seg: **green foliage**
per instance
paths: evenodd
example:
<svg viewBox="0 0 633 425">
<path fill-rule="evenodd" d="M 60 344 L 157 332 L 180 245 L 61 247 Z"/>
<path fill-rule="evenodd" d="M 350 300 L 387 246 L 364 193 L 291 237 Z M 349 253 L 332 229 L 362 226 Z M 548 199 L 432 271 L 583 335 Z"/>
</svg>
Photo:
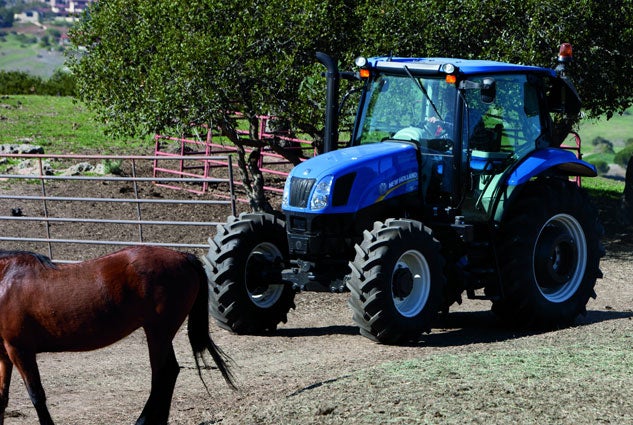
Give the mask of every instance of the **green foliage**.
<svg viewBox="0 0 633 425">
<path fill-rule="evenodd" d="M 46 34 L 56 41 L 57 41 L 61 38 L 62 34 L 60 30 L 55 28 L 49 28 L 46 30 Z"/>
<path fill-rule="evenodd" d="M 48 80 L 20 71 L 6 71 L 0 70 L 0 94 L 31 94 L 46 95 L 71 96 L 75 94 L 75 78 L 71 73 L 61 70 L 57 70 Z"/>
<path fill-rule="evenodd" d="M 595 166 L 597 170 L 599 175 L 603 175 L 605 174 L 609 171 L 609 167 L 608 162 L 604 160 L 598 159 L 589 158 L 587 161 Z"/>
<path fill-rule="evenodd" d="M 0 28 L 9 28 L 13 26 L 14 20 L 14 14 L 13 9 L 9 8 L 3 8 L 5 9 L 0 9 Z"/>
<path fill-rule="evenodd" d="M 623 167 L 627 167 L 628 162 L 631 157 L 633 154 L 633 144 L 629 144 L 617 153 L 615 155 L 613 160 L 615 164 L 617 164 Z"/>
<path fill-rule="evenodd" d="M 607 153 L 614 154 L 613 143 L 608 140 L 601 137 L 595 137 L 591 142 L 594 148 L 594 152 L 597 153 Z"/>
<path fill-rule="evenodd" d="M 396 2 L 365 2 L 361 7 L 361 15 L 367 16 L 362 29 L 365 40 L 363 54 L 372 55 L 429 56 L 481 58 L 552 67 L 558 44 L 569 41 L 574 47 L 575 62 L 568 68 L 583 101 L 585 109 L 593 116 L 612 115 L 629 107 L 633 100 L 633 80 L 623 77 L 633 72 L 633 2 L 626 0 L 607 2 L 596 0 L 585 0 L 578 2 L 559 0 L 540 1 L 528 0 L 450 0 L 442 2 L 407 0 Z"/>
<path fill-rule="evenodd" d="M 65 96 L 71 96 L 75 94 L 76 90 L 76 83 L 75 76 L 69 72 L 62 70 L 58 70 L 45 82 L 45 93 L 50 95 Z"/>
<path fill-rule="evenodd" d="M 79 78 L 78 96 L 98 112 L 99 117 L 117 133 L 151 133 L 174 127 L 213 123 L 234 127 L 224 112 L 238 110 L 250 118 L 257 114 L 280 113 L 290 118 L 299 127 L 313 135 L 320 127 L 322 112 L 306 99 L 322 99 L 323 84 L 317 88 L 319 95 L 298 91 L 305 78 L 317 76 L 322 69 L 315 62 L 314 55 L 317 50 L 345 51 L 347 18 L 354 15 L 342 1 L 333 1 L 326 4 L 318 0 L 265 1 L 245 2 L 234 0 L 159 1 L 155 2 L 113 0 L 97 2 L 70 33 L 74 45 L 87 47 L 85 54 L 78 47 L 69 64 Z"/>
<path fill-rule="evenodd" d="M 33 94 L 42 84 L 42 80 L 40 77 L 34 76 L 24 72 L 16 71 L 0 71 L 0 94 Z"/>
<path fill-rule="evenodd" d="M 104 172 L 107 174 L 121 175 L 122 173 L 122 160 L 117 160 L 105 159 L 103 162 L 104 168 Z"/>
<path fill-rule="evenodd" d="M 16 34 L 16 36 L 17 40 L 24 45 L 32 44 L 36 44 L 38 40 L 38 38 L 34 35 L 27 34 L 23 33 L 20 33 Z"/>
<path fill-rule="evenodd" d="M 51 41 L 49 36 L 47 35 L 45 35 L 40 38 L 40 42 L 39 43 L 41 47 L 46 48 L 50 47 L 51 45 Z"/>
<path fill-rule="evenodd" d="M 70 33 L 76 50 L 69 62 L 79 79 L 79 97 L 90 105 L 115 133 L 149 133 L 191 124 L 219 123 L 229 128 L 235 127 L 224 111 L 238 110 L 250 118 L 257 114 L 273 113 L 285 116 L 302 131 L 318 137 L 322 128 L 324 95 L 323 67 L 315 61 L 314 53 L 319 50 L 335 56 L 346 70 L 356 55 L 448 56 L 493 59 L 553 67 L 559 43 L 569 41 L 575 46 L 575 62 L 569 68 L 589 115 L 614 115 L 633 103 L 633 79 L 621 78 L 633 72 L 633 4 L 629 1 L 602 2 L 598 0 L 568 1 L 471 0 L 378 2 L 363 0 L 279 0 L 246 2 L 235 0 L 170 0 L 147 1 L 103 0 L 93 5 Z"/>
</svg>

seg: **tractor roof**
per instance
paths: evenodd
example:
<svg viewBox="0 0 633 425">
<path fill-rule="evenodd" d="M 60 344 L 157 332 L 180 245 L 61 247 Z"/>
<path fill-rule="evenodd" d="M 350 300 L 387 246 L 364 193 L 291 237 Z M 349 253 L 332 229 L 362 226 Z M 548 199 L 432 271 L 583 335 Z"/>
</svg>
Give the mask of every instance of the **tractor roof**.
<svg viewBox="0 0 633 425">
<path fill-rule="evenodd" d="M 512 64 L 487 60 L 471 60 L 456 58 L 432 58 L 375 57 L 366 59 L 369 67 L 377 70 L 397 72 L 400 70 L 404 71 L 405 66 L 411 73 L 437 73 L 442 71 L 446 65 L 450 64 L 457 68 L 462 75 L 469 75 L 493 73 L 540 73 L 555 77 L 557 72 L 553 69 L 542 67 Z"/>
</svg>

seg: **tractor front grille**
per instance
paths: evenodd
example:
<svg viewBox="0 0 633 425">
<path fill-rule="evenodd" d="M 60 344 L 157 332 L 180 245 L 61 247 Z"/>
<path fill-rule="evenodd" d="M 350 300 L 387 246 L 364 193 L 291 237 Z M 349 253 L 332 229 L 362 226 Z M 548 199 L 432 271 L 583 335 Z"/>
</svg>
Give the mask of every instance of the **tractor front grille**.
<svg viewBox="0 0 633 425">
<path fill-rule="evenodd" d="M 295 177 L 291 177 L 289 202 L 290 206 L 301 208 L 306 208 L 309 196 L 313 186 L 314 186 L 316 179 L 308 179 Z"/>
</svg>

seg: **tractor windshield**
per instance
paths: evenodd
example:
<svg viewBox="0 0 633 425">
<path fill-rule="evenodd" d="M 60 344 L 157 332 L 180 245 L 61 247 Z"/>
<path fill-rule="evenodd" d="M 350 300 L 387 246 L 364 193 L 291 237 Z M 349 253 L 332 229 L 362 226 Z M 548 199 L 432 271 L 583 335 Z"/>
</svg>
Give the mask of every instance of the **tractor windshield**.
<svg viewBox="0 0 633 425">
<path fill-rule="evenodd" d="M 455 102 L 457 98 L 457 91 L 454 85 L 446 83 L 444 78 L 423 78 L 406 75 L 380 75 L 370 83 L 361 117 L 361 126 L 356 136 L 355 144 L 375 143 L 388 139 L 412 141 L 419 143 L 434 139 L 453 139 Z"/>
<path fill-rule="evenodd" d="M 400 75 L 379 75 L 370 83 L 364 99 L 354 144 L 366 144 L 387 141 L 398 141 L 411 142 L 419 146 L 420 158 L 420 173 L 428 178 L 421 179 L 422 194 L 428 203 L 455 192 L 454 155 L 457 149 L 454 143 L 456 139 L 455 134 L 459 126 L 454 125 L 458 95 L 456 86 L 446 83 L 445 78 L 432 78 L 415 76 L 408 72 Z"/>
</svg>

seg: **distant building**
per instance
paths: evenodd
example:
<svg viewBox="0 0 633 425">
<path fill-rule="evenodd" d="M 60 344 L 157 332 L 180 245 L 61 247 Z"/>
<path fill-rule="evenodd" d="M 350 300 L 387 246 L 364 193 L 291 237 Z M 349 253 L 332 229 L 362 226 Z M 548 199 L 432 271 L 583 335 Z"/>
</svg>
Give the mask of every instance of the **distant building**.
<svg viewBox="0 0 633 425">
<path fill-rule="evenodd" d="M 40 18 L 40 13 L 34 10 L 30 10 L 17 14 L 14 15 L 14 21 L 18 22 L 35 24 L 39 24 Z"/>
<path fill-rule="evenodd" d="M 64 15 L 81 13 L 88 5 L 92 3 L 97 0 L 49 0 L 49 4 L 52 11 L 54 13 L 64 16 Z"/>
</svg>

